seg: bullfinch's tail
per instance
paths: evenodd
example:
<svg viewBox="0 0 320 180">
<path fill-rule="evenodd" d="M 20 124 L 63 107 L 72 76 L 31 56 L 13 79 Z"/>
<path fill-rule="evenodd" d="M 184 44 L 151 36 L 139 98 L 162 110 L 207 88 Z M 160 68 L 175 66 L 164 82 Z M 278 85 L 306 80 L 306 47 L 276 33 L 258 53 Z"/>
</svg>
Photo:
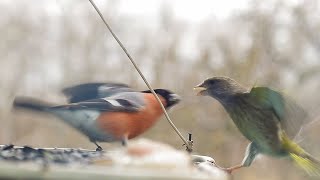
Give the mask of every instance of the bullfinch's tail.
<svg viewBox="0 0 320 180">
<path fill-rule="evenodd" d="M 15 108 L 19 108 L 31 110 L 36 111 L 43 112 L 49 110 L 47 109 L 53 106 L 53 105 L 43 101 L 38 100 L 33 98 L 27 97 L 16 97 L 13 103 L 13 107 Z"/>
</svg>

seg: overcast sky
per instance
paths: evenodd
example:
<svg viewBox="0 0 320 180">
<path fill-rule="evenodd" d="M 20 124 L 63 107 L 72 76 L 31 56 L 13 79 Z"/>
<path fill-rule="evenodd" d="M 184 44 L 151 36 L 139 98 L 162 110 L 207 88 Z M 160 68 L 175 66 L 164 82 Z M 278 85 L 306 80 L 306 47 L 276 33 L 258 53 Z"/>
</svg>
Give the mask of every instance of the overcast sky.
<svg viewBox="0 0 320 180">
<path fill-rule="evenodd" d="M 162 6 L 170 7 L 173 14 L 175 18 L 192 22 L 199 22 L 209 17 L 214 17 L 218 19 L 223 19 L 234 13 L 247 7 L 249 0 L 116 0 L 118 7 L 119 12 L 123 15 L 138 16 L 147 16 L 151 18 L 158 16 Z M 77 1 L 53 0 L 46 0 L 48 10 L 52 13 L 59 12 L 66 3 L 69 4 Z M 104 3 L 108 3 L 115 0 L 93 0 L 98 6 Z"/>
<path fill-rule="evenodd" d="M 123 13 L 139 15 L 146 15 L 153 16 L 158 14 L 161 5 L 166 5 L 170 7 L 175 17 L 190 21 L 200 21 L 204 19 L 213 15 L 218 18 L 224 18 L 233 13 L 246 7 L 249 1 L 250 0 L 188 0 L 134 0 L 136 1 L 130 0 L 121 0 L 120 6 L 119 10 Z"/>
</svg>

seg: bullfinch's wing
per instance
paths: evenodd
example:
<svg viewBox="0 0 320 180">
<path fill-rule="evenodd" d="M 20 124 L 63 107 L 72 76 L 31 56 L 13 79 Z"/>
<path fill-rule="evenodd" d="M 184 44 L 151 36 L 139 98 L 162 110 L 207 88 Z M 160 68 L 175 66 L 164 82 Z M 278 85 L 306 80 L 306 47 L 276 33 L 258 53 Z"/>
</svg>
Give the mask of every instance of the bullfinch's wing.
<svg viewBox="0 0 320 180">
<path fill-rule="evenodd" d="M 75 103 L 85 101 L 92 99 L 96 99 L 108 97 L 112 96 L 119 93 L 126 92 L 136 92 L 128 86 L 129 85 L 118 83 L 83 83 L 85 84 L 81 84 L 65 88 L 61 92 L 68 97 L 69 104 L 70 103 Z"/>
<path fill-rule="evenodd" d="M 93 110 L 103 112 L 135 112 L 139 111 L 140 107 L 135 104 L 123 99 L 110 99 L 110 100 L 101 98 L 103 99 L 94 99 L 86 101 L 57 106 L 52 107 L 49 109 L 56 110 Z"/>
<path fill-rule="evenodd" d="M 72 103 L 65 105 L 52 107 L 52 108 L 57 109 L 63 109 L 78 110 L 83 109 L 112 112 L 120 111 L 123 112 L 134 112 L 138 111 L 143 108 L 144 108 L 145 104 L 143 93 L 139 92 L 114 92 L 112 96 L 102 98 L 92 99 L 84 101 L 73 103 Z"/>
<path fill-rule="evenodd" d="M 265 109 L 269 109 L 273 111 L 280 122 L 281 125 L 289 137 L 294 138 L 300 130 L 302 126 L 306 123 L 307 119 L 307 114 L 294 100 L 287 96 L 282 93 L 278 92 L 266 87 L 253 87 L 248 95 L 255 103 L 254 104 L 260 108 Z"/>
</svg>

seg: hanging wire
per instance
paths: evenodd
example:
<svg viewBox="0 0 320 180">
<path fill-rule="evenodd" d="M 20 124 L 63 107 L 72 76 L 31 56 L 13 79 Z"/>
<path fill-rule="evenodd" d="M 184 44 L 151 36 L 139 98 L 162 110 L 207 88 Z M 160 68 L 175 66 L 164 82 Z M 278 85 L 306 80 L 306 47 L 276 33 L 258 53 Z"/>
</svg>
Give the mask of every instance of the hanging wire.
<svg viewBox="0 0 320 180">
<path fill-rule="evenodd" d="M 98 8 L 93 1 L 94 0 L 89 0 L 92 5 L 97 12 L 104 23 L 112 35 L 118 43 L 129 59 L 141 77 L 145 83 L 157 100 L 161 107 L 163 111 L 165 116 L 169 123 L 178 135 L 182 140 L 186 146 L 186 150 L 189 152 L 192 152 L 193 142 L 191 138 L 191 135 L 189 135 L 189 141 L 186 140 L 179 131 L 170 118 L 166 110 L 161 101 L 151 86 L 148 82 L 143 74 L 133 59 L 124 46 L 113 31 L 107 22 Z"/>
</svg>

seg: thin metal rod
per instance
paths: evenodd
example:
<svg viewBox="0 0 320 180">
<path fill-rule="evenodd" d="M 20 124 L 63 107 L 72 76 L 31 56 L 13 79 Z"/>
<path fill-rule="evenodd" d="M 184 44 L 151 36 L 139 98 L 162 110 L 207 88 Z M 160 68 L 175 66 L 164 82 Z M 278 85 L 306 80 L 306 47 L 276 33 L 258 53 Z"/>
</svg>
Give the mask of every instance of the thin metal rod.
<svg viewBox="0 0 320 180">
<path fill-rule="evenodd" d="M 112 35 L 118 43 L 125 53 L 137 71 L 143 80 L 154 96 L 155 96 L 163 111 L 165 116 L 169 123 L 182 140 L 185 144 L 187 147 L 187 149 L 192 149 L 191 145 L 189 145 L 188 141 L 185 139 L 179 131 L 171 120 L 161 101 L 151 86 L 148 82 L 143 74 L 140 70 L 135 62 L 124 46 L 115 34 L 109 25 L 104 18 L 102 14 L 95 4 L 92 0 L 89 0 L 92 5 L 95 9 L 106 26 Z"/>
</svg>

